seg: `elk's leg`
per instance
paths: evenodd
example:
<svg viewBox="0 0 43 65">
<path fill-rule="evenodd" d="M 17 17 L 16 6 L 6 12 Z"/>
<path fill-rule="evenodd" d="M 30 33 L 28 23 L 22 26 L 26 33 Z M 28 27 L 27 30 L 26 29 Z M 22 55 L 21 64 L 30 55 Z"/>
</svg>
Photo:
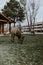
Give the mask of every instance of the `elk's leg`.
<svg viewBox="0 0 43 65">
<path fill-rule="evenodd" d="M 11 41 L 14 42 L 14 39 L 15 35 L 13 34 L 11 34 Z"/>
<path fill-rule="evenodd" d="M 18 38 L 20 44 L 22 44 L 22 42 L 21 38 Z"/>
</svg>

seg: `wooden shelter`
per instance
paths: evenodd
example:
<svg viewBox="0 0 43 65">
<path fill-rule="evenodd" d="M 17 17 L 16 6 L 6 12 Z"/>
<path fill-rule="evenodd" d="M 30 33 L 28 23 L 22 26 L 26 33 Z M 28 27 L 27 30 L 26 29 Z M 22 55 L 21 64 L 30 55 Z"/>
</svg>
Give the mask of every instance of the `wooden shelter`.
<svg viewBox="0 0 43 65">
<path fill-rule="evenodd" d="M 12 21 L 7 18 L 4 14 L 0 13 L 0 34 L 3 33 L 4 33 L 4 24 L 9 24 L 9 32 L 11 32 L 11 25 Z"/>
</svg>

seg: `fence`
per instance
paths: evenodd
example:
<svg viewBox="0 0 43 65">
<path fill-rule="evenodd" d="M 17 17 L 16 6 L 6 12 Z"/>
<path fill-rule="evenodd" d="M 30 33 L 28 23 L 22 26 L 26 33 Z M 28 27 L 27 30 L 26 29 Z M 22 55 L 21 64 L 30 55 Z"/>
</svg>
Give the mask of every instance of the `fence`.
<svg viewBox="0 0 43 65">
<path fill-rule="evenodd" d="M 36 24 L 38 25 L 34 25 L 34 30 L 36 34 L 43 34 L 43 24 Z M 22 26 L 22 31 L 24 34 L 28 33 L 26 34 L 30 34 L 29 28 L 30 29 L 28 26 Z M 33 25 L 32 26 L 33 28 Z"/>
</svg>

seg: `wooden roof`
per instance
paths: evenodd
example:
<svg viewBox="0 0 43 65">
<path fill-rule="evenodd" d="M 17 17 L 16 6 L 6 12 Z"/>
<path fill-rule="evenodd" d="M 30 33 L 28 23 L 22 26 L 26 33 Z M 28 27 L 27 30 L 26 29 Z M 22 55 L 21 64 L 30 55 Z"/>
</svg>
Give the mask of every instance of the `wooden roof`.
<svg viewBox="0 0 43 65">
<path fill-rule="evenodd" d="M 0 24 L 1 22 L 4 23 L 11 23 L 11 19 L 10 21 L 4 14 L 0 13 Z"/>
</svg>

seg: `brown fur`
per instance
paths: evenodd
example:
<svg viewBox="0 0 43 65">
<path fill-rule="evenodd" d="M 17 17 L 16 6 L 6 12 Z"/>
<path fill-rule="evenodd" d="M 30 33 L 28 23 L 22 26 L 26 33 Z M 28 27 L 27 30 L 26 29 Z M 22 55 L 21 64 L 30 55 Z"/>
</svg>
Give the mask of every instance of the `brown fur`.
<svg viewBox="0 0 43 65">
<path fill-rule="evenodd" d="M 24 39 L 24 37 L 21 33 L 20 29 L 17 28 L 13 28 L 11 31 L 11 37 L 14 42 L 14 39 L 16 35 L 18 38 L 20 43 L 22 44 Z"/>
</svg>

